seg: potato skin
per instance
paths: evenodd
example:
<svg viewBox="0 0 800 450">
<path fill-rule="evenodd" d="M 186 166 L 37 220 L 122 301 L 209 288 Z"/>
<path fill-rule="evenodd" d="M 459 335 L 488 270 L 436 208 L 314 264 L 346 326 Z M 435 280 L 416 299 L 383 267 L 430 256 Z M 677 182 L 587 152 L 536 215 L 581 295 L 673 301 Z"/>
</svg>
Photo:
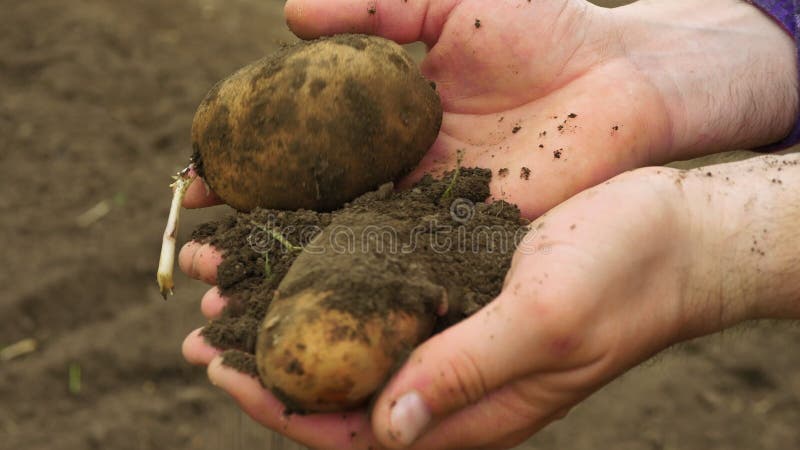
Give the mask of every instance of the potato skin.
<svg viewBox="0 0 800 450">
<path fill-rule="evenodd" d="M 385 182 L 409 172 L 421 159 L 436 139 L 441 123 L 442 110 L 438 95 L 404 50 L 394 42 L 382 38 L 360 35 L 339 35 L 295 44 L 243 68 L 214 87 L 197 109 L 192 128 L 193 148 L 201 174 L 214 192 L 233 208 L 245 211 L 255 208 L 332 210 Z"/>
<path fill-rule="evenodd" d="M 392 369 L 421 341 L 430 334 L 433 327 L 433 317 L 426 318 L 403 312 L 393 312 L 364 321 L 345 311 L 327 308 L 324 303 L 334 292 L 308 289 L 287 298 L 276 296 L 259 332 L 256 354 L 257 367 L 262 381 L 290 410 L 298 412 L 329 412 L 346 410 L 362 405 L 386 380 Z"/>
</svg>

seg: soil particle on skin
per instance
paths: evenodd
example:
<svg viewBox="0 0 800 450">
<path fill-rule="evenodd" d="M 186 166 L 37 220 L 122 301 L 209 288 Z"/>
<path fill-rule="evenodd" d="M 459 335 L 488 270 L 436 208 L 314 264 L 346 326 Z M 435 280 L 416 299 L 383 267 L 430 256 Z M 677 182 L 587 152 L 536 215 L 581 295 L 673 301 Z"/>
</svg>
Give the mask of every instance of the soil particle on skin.
<svg viewBox="0 0 800 450">
<path fill-rule="evenodd" d="M 524 180 L 529 180 L 531 174 L 531 170 L 530 169 L 526 167 L 522 167 L 520 171 L 520 178 Z"/>
<path fill-rule="evenodd" d="M 481 27 L 481 20 L 476 18 L 474 23 L 474 27 L 477 29 Z"/>
<path fill-rule="evenodd" d="M 502 178 L 507 176 L 509 173 L 509 169 L 507 168 L 502 168 L 498 170 L 498 176 Z"/>
<path fill-rule="evenodd" d="M 675 175 L 674 181 L 677 186 L 682 186 L 683 181 L 687 178 L 688 174 L 689 173 L 685 170 L 679 170 Z"/>
<path fill-rule="evenodd" d="M 558 149 L 554 151 L 553 152 L 553 157 L 556 159 L 560 159 L 562 155 L 562 149 Z"/>
<path fill-rule="evenodd" d="M 577 114 L 573 113 L 569 113 L 567 117 L 573 119 L 571 118 L 576 118 L 577 116 Z"/>
<path fill-rule="evenodd" d="M 326 277 L 325 284 L 335 292 L 347 292 L 347 296 L 331 296 L 324 305 L 364 319 L 392 311 L 401 311 L 418 314 L 433 314 L 438 301 L 446 294 L 449 308 L 446 316 L 439 318 L 437 330 L 453 324 L 478 310 L 498 295 L 516 245 L 524 235 L 524 226 L 516 206 L 500 201 L 488 204 L 482 202 L 489 197 L 490 171 L 483 169 L 460 169 L 457 177 L 450 171 L 440 181 L 426 175 L 410 190 L 395 192 L 385 189 L 365 194 L 335 212 L 255 210 L 249 213 L 237 213 L 198 227 L 191 239 L 213 245 L 222 252 L 223 259 L 218 269 L 218 281 L 221 292 L 229 301 L 220 318 L 211 321 L 201 333 L 210 344 L 225 351 L 223 363 L 245 373 L 256 375 L 252 358 L 260 324 L 280 284 L 280 297 L 293 295 Z M 287 248 L 274 238 L 275 232 L 293 246 L 303 247 L 329 241 L 335 230 L 346 230 L 359 236 L 367 236 L 366 229 L 378 232 L 368 236 L 392 237 L 378 246 L 368 239 L 354 239 L 355 245 L 371 245 L 353 252 L 326 252 L 304 256 L 303 270 L 283 279 L 301 252 Z M 413 249 L 404 254 L 401 249 Z"/>
<path fill-rule="evenodd" d="M 518 133 L 521 129 L 522 127 L 518 125 L 513 127 L 512 132 L 514 134 Z"/>
</svg>

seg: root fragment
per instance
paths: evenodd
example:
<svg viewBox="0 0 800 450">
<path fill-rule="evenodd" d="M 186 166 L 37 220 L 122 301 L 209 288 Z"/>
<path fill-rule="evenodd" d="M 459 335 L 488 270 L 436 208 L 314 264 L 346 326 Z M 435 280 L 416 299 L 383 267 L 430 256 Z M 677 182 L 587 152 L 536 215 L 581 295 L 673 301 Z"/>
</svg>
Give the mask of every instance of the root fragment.
<svg viewBox="0 0 800 450">
<path fill-rule="evenodd" d="M 192 163 L 173 177 L 174 181 L 170 186 L 173 190 L 173 196 L 167 223 L 164 233 L 157 274 L 157 280 L 162 297 L 166 300 L 168 294 L 173 294 L 174 283 L 173 277 L 176 243 L 176 237 L 179 221 L 180 211 L 183 199 L 188 188 L 197 176 L 193 169 Z"/>
</svg>

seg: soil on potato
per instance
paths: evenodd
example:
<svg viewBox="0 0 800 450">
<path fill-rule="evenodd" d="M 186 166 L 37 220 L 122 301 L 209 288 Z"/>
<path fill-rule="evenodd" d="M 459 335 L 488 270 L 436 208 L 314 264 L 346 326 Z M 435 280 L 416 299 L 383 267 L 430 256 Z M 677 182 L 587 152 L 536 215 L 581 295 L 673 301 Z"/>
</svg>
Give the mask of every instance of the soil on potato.
<svg viewBox="0 0 800 450">
<path fill-rule="evenodd" d="M 224 254 L 218 270 L 219 291 L 230 300 L 221 317 L 208 323 L 202 333 L 211 345 L 226 351 L 224 363 L 257 377 L 253 358 L 259 326 L 279 284 L 300 251 L 325 229 L 331 242 L 321 243 L 319 255 L 305 261 L 318 261 L 327 277 L 325 288 L 337 292 L 347 292 L 348 296 L 336 297 L 327 307 L 345 311 L 356 317 L 384 316 L 392 310 L 433 315 L 432 305 L 423 300 L 441 296 L 441 288 L 447 293 L 448 311 L 438 319 L 438 329 L 452 325 L 478 310 L 499 294 L 515 248 L 525 235 L 526 223 L 515 206 L 505 202 L 482 203 L 488 196 L 491 171 L 484 169 L 461 169 L 436 180 L 427 175 L 410 190 L 394 192 L 390 183 L 362 196 L 334 212 L 255 210 L 249 213 L 237 213 L 200 226 L 193 234 L 193 240 L 211 244 Z M 351 262 L 363 263 L 363 258 L 347 258 L 345 253 L 366 251 L 387 263 L 387 267 L 351 267 Z M 297 290 L 311 285 L 320 271 L 311 270 L 291 283 Z M 292 291 L 281 291 L 281 295 L 292 296 Z"/>
<path fill-rule="evenodd" d="M 0 449 L 30 450 L 289 449 L 301 448 L 273 439 L 273 434 L 250 421 L 226 395 L 209 384 L 203 367 L 192 367 L 181 359 L 180 344 L 186 334 L 206 323 L 197 306 L 206 286 L 177 275 L 175 296 L 165 303 L 159 294 L 154 277 L 161 236 L 169 204 L 168 176 L 181 168 L 190 152 L 189 131 L 194 110 L 213 84 L 247 63 L 278 49 L 282 41 L 292 40 L 282 14 L 283 0 L 139 0 L 135 2 L 31 0 L 3 3 L 0 26 L 0 234 L 4 264 L 0 274 L 0 354 L 12 344 L 33 338 L 37 350 L 10 359 L 0 358 Z M 519 448 L 590 450 L 609 448 L 624 450 L 681 449 L 800 449 L 800 329 L 768 322 L 684 345 L 619 379 Z M 183 212 L 180 240 L 199 224 L 230 213 L 225 207 Z M 483 17 L 482 34 L 497 25 Z M 83 214 L 94 208 L 96 221 Z M 532 167 L 531 185 L 538 170 Z"/>
</svg>

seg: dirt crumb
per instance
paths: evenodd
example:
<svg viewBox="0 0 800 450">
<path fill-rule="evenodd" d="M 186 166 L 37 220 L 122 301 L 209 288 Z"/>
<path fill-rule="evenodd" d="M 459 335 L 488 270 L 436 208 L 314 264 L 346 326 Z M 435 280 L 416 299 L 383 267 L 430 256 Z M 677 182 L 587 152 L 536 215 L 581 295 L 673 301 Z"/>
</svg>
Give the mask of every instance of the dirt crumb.
<svg viewBox="0 0 800 450">
<path fill-rule="evenodd" d="M 529 180 L 531 174 L 531 170 L 530 169 L 526 167 L 522 167 L 520 171 L 520 178 L 524 180 Z"/>
</svg>

